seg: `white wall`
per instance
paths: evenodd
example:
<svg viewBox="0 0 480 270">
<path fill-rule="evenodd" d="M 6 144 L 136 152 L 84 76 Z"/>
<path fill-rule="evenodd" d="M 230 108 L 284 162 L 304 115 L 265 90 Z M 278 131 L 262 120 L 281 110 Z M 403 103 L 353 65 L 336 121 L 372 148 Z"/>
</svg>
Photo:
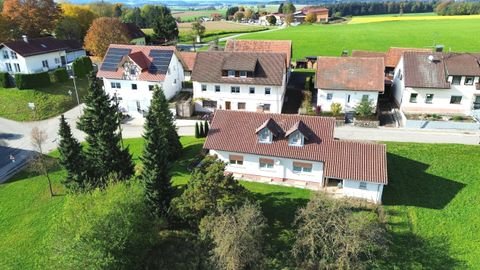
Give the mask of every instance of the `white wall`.
<svg viewBox="0 0 480 270">
<path fill-rule="evenodd" d="M 280 178 L 305 181 L 323 183 L 323 162 L 318 162 L 299 160 L 295 160 L 284 158 L 273 157 L 239 153 L 235 153 L 223 151 L 210 150 L 210 155 L 217 155 L 219 159 L 228 163 L 230 154 L 244 156 L 243 165 L 227 165 L 226 170 L 238 174 L 246 174 L 259 175 L 268 178 Z M 293 162 L 312 163 L 312 173 L 293 173 Z M 273 169 L 260 169 L 259 164 L 259 158 L 266 158 L 275 160 Z"/>
<path fill-rule="evenodd" d="M 359 189 L 360 182 L 351 180 L 343 180 L 343 194 L 348 197 L 360 198 L 377 203 L 381 203 L 381 201 L 383 190 L 383 184 L 378 184 L 369 182 L 365 182 L 366 184 L 366 189 Z"/>
<path fill-rule="evenodd" d="M 78 51 L 67 52 L 67 58 L 66 56 L 67 63 L 72 63 L 75 59 L 86 56 L 86 54 L 85 50 L 76 50 Z"/>
<path fill-rule="evenodd" d="M 321 106 L 321 110 L 327 112 L 331 111 L 331 103 L 340 103 L 344 112 L 347 111 L 352 111 L 362 100 L 363 95 L 368 95 L 368 99 L 373 101 L 374 108 L 376 108 L 378 99 L 378 92 L 370 91 L 356 91 L 338 90 L 318 89 L 317 106 Z M 330 92 L 333 96 L 331 100 L 327 100 L 327 96 Z M 350 102 L 347 102 L 348 95 L 350 95 Z"/>
<path fill-rule="evenodd" d="M 225 102 L 231 102 L 231 110 L 237 110 L 239 101 L 246 103 L 246 111 L 257 111 L 258 104 L 270 104 L 270 113 L 281 113 L 285 92 L 285 73 L 282 86 L 253 85 L 237 84 L 209 83 L 204 83 L 196 81 L 193 82 L 193 97 L 195 101 L 195 110 L 207 112 L 213 111 L 213 108 L 202 108 L 202 99 L 217 101 L 217 109 L 225 109 Z M 240 86 L 240 93 L 231 93 L 231 86 Z M 255 87 L 255 94 L 249 94 L 249 87 Z M 265 88 L 270 87 L 271 91 L 269 95 L 265 95 Z M 220 92 L 215 92 L 215 85 L 219 85 L 221 89 Z M 202 91 L 202 84 L 207 85 L 207 91 Z"/>
</svg>

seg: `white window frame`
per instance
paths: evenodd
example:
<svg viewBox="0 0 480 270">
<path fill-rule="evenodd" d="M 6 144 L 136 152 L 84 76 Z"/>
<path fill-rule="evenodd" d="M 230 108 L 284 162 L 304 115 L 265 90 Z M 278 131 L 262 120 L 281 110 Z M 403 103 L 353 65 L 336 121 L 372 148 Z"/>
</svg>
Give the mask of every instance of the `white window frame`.
<svg viewBox="0 0 480 270">
<path fill-rule="evenodd" d="M 132 83 L 131 85 L 131 89 L 134 90 L 138 90 L 138 85 L 136 83 Z"/>
<path fill-rule="evenodd" d="M 9 72 L 13 72 L 12 66 L 11 63 L 5 63 L 7 71 Z"/>
<path fill-rule="evenodd" d="M 312 173 L 313 168 L 313 164 L 310 164 L 310 167 L 305 167 L 297 164 L 297 165 L 294 164 L 298 162 L 293 162 L 292 165 L 292 172 L 296 174 L 308 174 Z"/>
<path fill-rule="evenodd" d="M 227 72 L 227 76 L 230 77 L 235 77 L 235 71 L 233 70 L 228 70 Z"/>
<path fill-rule="evenodd" d="M 244 160 L 243 156 L 239 155 L 238 156 L 236 155 L 230 155 L 229 158 L 229 163 L 230 165 L 239 166 L 243 166 L 244 164 Z M 237 157 L 241 157 L 241 159 L 234 159 Z"/>
<path fill-rule="evenodd" d="M 249 94 L 255 94 L 255 89 L 256 91 L 255 87 L 251 86 L 250 88 L 249 86 Z"/>
<path fill-rule="evenodd" d="M 270 95 L 271 93 L 271 87 L 265 87 L 265 95 Z"/>
<path fill-rule="evenodd" d="M 434 94 L 426 94 L 425 97 L 425 103 L 428 104 L 433 104 L 433 102 Z"/>
<path fill-rule="evenodd" d="M 272 162 L 263 162 L 268 159 L 264 158 L 259 158 L 259 169 L 262 170 L 273 170 L 275 166 L 274 163 L 273 158 L 272 160 L 271 158 Z M 269 158 L 268 160 L 270 160 Z"/>
<path fill-rule="evenodd" d="M 409 99 L 409 103 L 416 103 L 418 102 L 417 98 L 418 100 L 418 93 L 411 93 Z"/>
<path fill-rule="evenodd" d="M 239 73 L 241 78 L 246 78 L 247 76 L 247 72 L 245 71 L 240 71 Z"/>
<path fill-rule="evenodd" d="M 263 128 L 258 134 L 258 141 L 261 143 L 272 143 L 272 138 L 273 136 L 271 132 L 268 128 Z"/>
<path fill-rule="evenodd" d="M 240 92 L 240 86 L 231 86 L 231 93 L 234 94 L 239 94 Z"/>
<path fill-rule="evenodd" d="M 327 101 L 329 101 L 333 99 L 333 93 L 327 93 L 326 98 Z"/>
<path fill-rule="evenodd" d="M 9 54 L 7 50 L 4 50 L 3 53 L 3 59 L 10 59 Z"/>
<path fill-rule="evenodd" d="M 221 92 L 221 86 L 219 85 L 215 85 L 215 92 L 218 92 L 216 93 Z"/>
<path fill-rule="evenodd" d="M 206 84 L 202 84 L 201 87 L 201 91 L 203 92 L 207 91 L 207 85 Z"/>
<path fill-rule="evenodd" d="M 466 76 L 465 78 L 464 85 L 473 85 L 474 83 L 475 77 L 471 76 Z M 468 83 L 466 82 L 469 81 Z"/>
<path fill-rule="evenodd" d="M 13 59 L 18 59 L 17 53 L 13 51 L 10 51 L 11 57 Z"/>
<path fill-rule="evenodd" d="M 359 189 L 366 190 L 367 190 L 367 183 L 362 181 L 363 182 L 359 182 Z"/>
<path fill-rule="evenodd" d="M 20 65 L 18 63 L 14 63 L 15 72 L 20 73 L 21 71 Z"/>
<path fill-rule="evenodd" d="M 42 67 L 45 68 L 49 68 L 49 65 L 48 60 L 42 60 Z"/>
</svg>

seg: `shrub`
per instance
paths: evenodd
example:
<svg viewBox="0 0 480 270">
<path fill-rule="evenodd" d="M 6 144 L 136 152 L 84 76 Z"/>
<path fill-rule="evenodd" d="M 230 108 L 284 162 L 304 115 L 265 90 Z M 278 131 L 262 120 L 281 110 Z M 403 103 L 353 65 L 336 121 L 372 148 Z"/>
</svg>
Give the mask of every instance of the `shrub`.
<svg viewBox="0 0 480 270">
<path fill-rule="evenodd" d="M 85 56 L 86 57 L 81 57 L 76 59 L 73 63 L 72 66 L 75 76 L 80 77 L 84 77 L 88 75 L 89 73 L 93 71 L 93 67 L 90 58 Z"/>
<path fill-rule="evenodd" d="M 45 87 L 51 84 L 50 77 L 48 72 L 40 72 L 42 73 L 28 74 L 15 74 L 15 79 L 16 87 L 19 89 L 32 89 L 40 87 Z"/>
<path fill-rule="evenodd" d="M 60 82 L 64 82 L 68 80 L 69 76 L 67 70 L 64 68 L 58 68 L 51 72 L 51 78 L 52 82 L 56 82 L 54 83 Z"/>
<path fill-rule="evenodd" d="M 355 108 L 355 112 L 358 116 L 362 117 L 366 117 L 372 115 L 374 110 L 373 100 L 369 99 L 371 100 L 362 100 Z"/>
<path fill-rule="evenodd" d="M 0 87 L 5 88 L 7 88 L 12 87 L 12 86 L 9 79 L 9 74 L 5 72 L 4 74 L 4 72 L 0 72 Z"/>
<path fill-rule="evenodd" d="M 336 116 L 340 115 L 341 111 L 342 111 L 342 107 L 340 103 L 332 103 L 331 106 L 331 110 L 332 116 Z"/>
</svg>

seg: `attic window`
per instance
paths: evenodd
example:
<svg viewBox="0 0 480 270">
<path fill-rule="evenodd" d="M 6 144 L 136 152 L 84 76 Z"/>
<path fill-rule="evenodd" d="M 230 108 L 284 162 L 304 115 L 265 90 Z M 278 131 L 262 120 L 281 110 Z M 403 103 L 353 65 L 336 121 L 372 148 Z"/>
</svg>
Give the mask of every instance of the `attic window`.
<svg viewBox="0 0 480 270">
<path fill-rule="evenodd" d="M 263 128 L 258 134 L 258 139 L 260 143 L 271 143 L 273 138 L 272 132 L 267 128 Z"/>
<path fill-rule="evenodd" d="M 228 77 L 235 77 L 235 71 L 233 70 L 229 70 L 228 73 Z"/>
<path fill-rule="evenodd" d="M 247 76 L 247 72 L 245 71 L 240 71 L 240 77 L 242 78 L 246 78 Z"/>
<path fill-rule="evenodd" d="M 290 146 L 303 146 L 304 144 L 304 136 L 300 133 L 302 132 L 297 131 L 295 132 L 294 132 L 288 136 L 288 142 Z"/>
<path fill-rule="evenodd" d="M 474 77 L 465 77 L 465 79 L 464 84 L 467 85 L 473 85 L 474 79 Z"/>
</svg>

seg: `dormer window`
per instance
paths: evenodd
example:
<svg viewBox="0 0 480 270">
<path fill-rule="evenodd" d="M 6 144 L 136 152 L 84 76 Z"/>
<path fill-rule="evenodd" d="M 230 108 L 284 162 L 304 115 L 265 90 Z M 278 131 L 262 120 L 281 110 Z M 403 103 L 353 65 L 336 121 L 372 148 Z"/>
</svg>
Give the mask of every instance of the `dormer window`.
<svg viewBox="0 0 480 270">
<path fill-rule="evenodd" d="M 268 118 L 261 126 L 257 128 L 256 133 L 258 137 L 258 141 L 261 143 L 272 143 L 273 141 L 273 137 L 280 138 L 284 132 L 283 131 L 280 127 L 272 118 Z"/>
<path fill-rule="evenodd" d="M 288 145 L 291 146 L 304 146 L 305 142 L 305 140 L 311 139 L 312 135 L 311 131 L 302 121 L 298 121 L 287 131 L 285 135 L 288 139 Z"/>
<path fill-rule="evenodd" d="M 464 84 L 467 85 L 473 85 L 474 79 L 474 77 L 465 77 L 465 79 Z"/>
<path fill-rule="evenodd" d="M 247 72 L 245 71 L 240 71 L 240 77 L 242 78 L 246 78 L 247 76 Z"/>
<path fill-rule="evenodd" d="M 263 128 L 258 134 L 258 139 L 260 143 L 271 143 L 273 138 L 272 132 L 267 128 Z"/>
<path fill-rule="evenodd" d="M 303 146 L 304 144 L 304 136 L 300 133 L 302 132 L 297 131 L 295 132 L 294 132 L 288 136 L 288 142 L 290 146 Z"/>
<path fill-rule="evenodd" d="M 233 70 L 228 70 L 228 77 L 235 77 L 235 71 Z"/>
</svg>

